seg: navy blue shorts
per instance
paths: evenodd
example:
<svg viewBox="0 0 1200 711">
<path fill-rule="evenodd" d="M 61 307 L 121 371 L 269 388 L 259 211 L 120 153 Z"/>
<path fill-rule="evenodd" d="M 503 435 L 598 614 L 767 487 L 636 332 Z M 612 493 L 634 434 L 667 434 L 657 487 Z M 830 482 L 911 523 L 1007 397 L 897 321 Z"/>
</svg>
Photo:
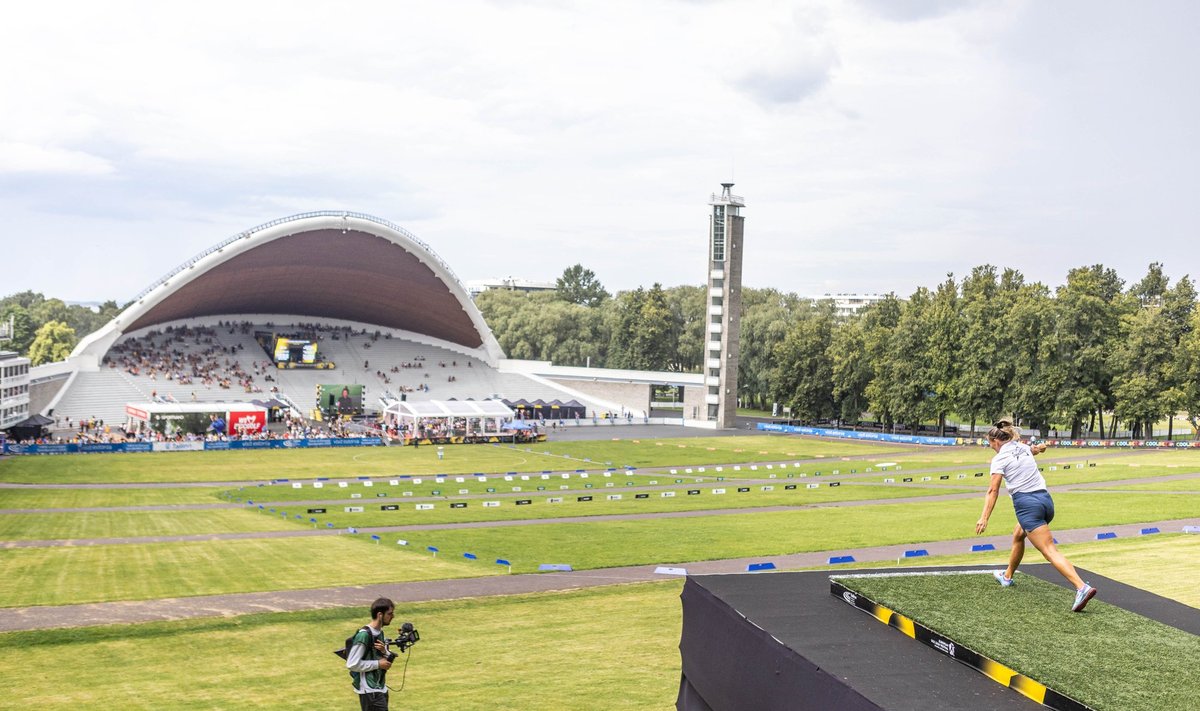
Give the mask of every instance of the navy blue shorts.
<svg viewBox="0 0 1200 711">
<path fill-rule="evenodd" d="M 1017 519 L 1022 529 L 1028 533 L 1044 525 L 1048 525 L 1053 519 L 1055 513 L 1053 501 L 1049 493 L 1045 489 L 1032 492 L 1020 492 L 1012 494 L 1013 504 Z"/>
</svg>

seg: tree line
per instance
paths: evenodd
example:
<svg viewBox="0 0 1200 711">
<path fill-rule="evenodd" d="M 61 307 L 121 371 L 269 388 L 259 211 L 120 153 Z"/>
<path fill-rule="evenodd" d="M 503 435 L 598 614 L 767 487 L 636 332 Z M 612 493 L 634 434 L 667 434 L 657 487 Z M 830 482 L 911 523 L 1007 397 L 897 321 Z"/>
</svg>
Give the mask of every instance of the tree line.
<svg viewBox="0 0 1200 711">
<path fill-rule="evenodd" d="M 920 287 L 905 299 L 892 295 L 850 317 L 840 317 L 831 301 L 809 299 L 774 289 L 743 289 L 742 302 L 739 398 L 744 407 L 767 409 L 778 402 L 797 420 L 857 422 L 866 417 L 888 428 L 911 428 L 955 417 L 973 427 L 1007 415 L 1048 435 L 1052 429 L 1113 436 L 1120 426 L 1135 437 L 1150 436 L 1154 423 L 1182 414 L 1200 432 L 1200 318 L 1195 284 L 1186 275 L 1173 283 L 1155 262 L 1140 281 L 1128 286 L 1112 269 L 1097 264 L 1071 269 L 1060 287 L 1028 282 L 1018 270 L 982 265 L 958 281 L 952 274 L 935 287 Z M 558 365 L 701 372 L 705 350 L 705 287 L 653 285 L 610 295 L 591 271 L 577 264 L 563 271 L 554 291 L 529 293 L 491 289 L 475 300 L 508 357 L 551 361 Z M 14 339 L 2 346 L 29 356 L 37 364 L 64 359 L 81 337 L 107 323 L 121 310 L 114 300 L 105 302 L 98 311 L 27 291 L 0 299 L 0 321 L 14 320 Z"/>
<path fill-rule="evenodd" d="M 6 327 L 11 320 L 13 327 L 12 340 L 0 341 L 0 349 L 15 351 L 30 358 L 33 366 L 65 359 L 83 337 L 111 321 L 123 308 L 110 299 L 95 309 L 80 305 L 69 305 L 57 298 L 47 298 L 42 294 L 31 290 L 0 297 L 0 323 Z"/>
<path fill-rule="evenodd" d="M 1098 264 L 1070 270 L 1063 284 L 1054 288 L 1026 280 L 1019 270 L 980 265 L 959 281 L 952 274 L 935 287 L 920 287 L 905 299 L 892 295 L 850 317 L 839 317 L 832 301 L 808 299 L 773 289 L 743 289 L 739 397 L 744 407 L 767 409 L 776 402 L 786 407 L 794 420 L 857 422 L 866 416 L 885 427 L 912 429 L 929 422 L 943 426 L 951 414 L 972 427 L 1012 415 L 1025 427 L 1077 437 L 1087 433 L 1114 437 L 1119 425 L 1136 437 L 1151 436 L 1154 423 L 1184 415 L 1196 431 L 1200 410 L 1200 315 L 1195 284 L 1187 275 L 1172 284 L 1159 263 L 1153 263 L 1142 279 L 1128 287 L 1115 271 Z M 554 292 L 488 291 L 476 301 L 508 357 L 551 361 L 562 365 L 700 372 L 704 351 L 704 288 L 699 286 L 649 287 L 608 295 L 589 271 L 577 265 L 565 271 Z"/>
</svg>

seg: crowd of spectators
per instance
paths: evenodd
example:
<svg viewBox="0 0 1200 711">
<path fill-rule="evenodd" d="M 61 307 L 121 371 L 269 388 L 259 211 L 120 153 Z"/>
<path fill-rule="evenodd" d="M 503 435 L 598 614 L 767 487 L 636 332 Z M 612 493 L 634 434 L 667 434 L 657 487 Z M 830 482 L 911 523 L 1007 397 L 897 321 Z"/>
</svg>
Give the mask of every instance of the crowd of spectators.
<svg viewBox="0 0 1200 711">
<path fill-rule="evenodd" d="M 147 377 L 151 382 L 160 380 L 181 385 L 201 385 L 208 389 L 239 390 L 246 393 L 261 393 L 264 389 L 255 382 L 256 377 L 273 380 L 268 374 L 271 367 L 270 361 L 254 361 L 248 373 L 236 356 L 245 349 L 243 344 L 226 346 L 220 342 L 215 328 L 204 326 L 182 326 L 150 331 L 140 336 L 126 339 L 114 345 L 105 356 L 103 362 L 113 369 L 120 368 L 130 375 Z M 155 389 L 151 399 L 171 401 L 175 398 L 160 397 Z M 230 323 L 230 333 L 234 332 Z"/>
</svg>

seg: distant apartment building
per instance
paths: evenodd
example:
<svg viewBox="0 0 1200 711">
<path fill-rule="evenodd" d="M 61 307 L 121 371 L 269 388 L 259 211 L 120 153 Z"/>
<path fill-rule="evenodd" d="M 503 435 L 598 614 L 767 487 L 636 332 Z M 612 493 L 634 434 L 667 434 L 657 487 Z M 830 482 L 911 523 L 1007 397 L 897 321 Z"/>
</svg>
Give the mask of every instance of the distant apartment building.
<svg viewBox="0 0 1200 711">
<path fill-rule="evenodd" d="M 29 371 L 31 361 L 15 352 L 7 351 L 0 351 L 0 430 L 7 429 L 30 417 L 29 406 L 30 401 L 29 384 L 30 380 Z"/>
<path fill-rule="evenodd" d="M 466 281 L 466 285 L 472 299 L 482 292 L 496 289 L 529 293 L 535 292 L 556 291 L 556 282 L 535 281 L 511 277 L 501 278 Z"/>
<path fill-rule="evenodd" d="M 828 294 L 809 297 L 814 301 L 832 301 L 835 307 L 837 316 L 842 317 L 852 316 L 869 306 L 885 300 L 890 295 L 882 294 L 860 294 L 852 293 Z"/>
</svg>

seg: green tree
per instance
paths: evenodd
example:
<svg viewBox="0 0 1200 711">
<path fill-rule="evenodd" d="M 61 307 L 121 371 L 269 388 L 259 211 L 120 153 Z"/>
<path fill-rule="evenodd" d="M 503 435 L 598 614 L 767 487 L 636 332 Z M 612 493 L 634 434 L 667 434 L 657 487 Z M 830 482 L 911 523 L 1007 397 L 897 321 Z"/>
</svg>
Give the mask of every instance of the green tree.
<svg viewBox="0 0 1200 711">
<path fill-rule="evenodd" d="M 926 372 L 925 380 L 930 384 L 929 396 L 931 408 L 937 418 L 940 432 L 944 433 L 946 417 L 957 401 L 957 388 L 960 383 L 960 356 L 963 326 L 960 313 L 960 303 L 957 286 L 952 273 L 948 275 L 933 294 L 926 316 L 929 320 L 928 335 L 923 362 Z"/>
<path fill-rule="evenodd" d="M 957 376 L 954 386 L 954 408 L 961 415 L 968 418 L 973 436 L 979 417 L 990 420 L 1000 412 L 1005 394 L 1013 378 L 1014 366 L 1008 335 L 1004 330 L 1005 320 L 1015 301 L 1015 288 L 1023 281 L 1019 273 L 1008 269 L 1004 276 L 1006 286 L 1003 292 L 995 267 L 985 264 L 976 268 L 962 281 L 961 291 L 962 337 Z"/>
<path fill-rule="evenodd" d="M 1151 437 L 1153 424 L 1168 410 L 1169 395 L 1165 383 L 1172 350 L 1171 335 L 1161 327 L 1161 307 L 1143 307 L 1122 317 L 1121 336 L 1109 361 L 1113 374 L 1114 416 L 1129 423 L 1134 438 Z"/>
<path fill-rule="evenodd" d="M 1001 293 L 1010 295 L 1002 298 L 1005 303 L 1010 303 L 997 327 L 1001 334 L 999 359 L 1011 364 L 1011 384 L 1003 391 L 1003 397 L 987 414 L 991 416 L 1010 411 L 1017 420 L 1028 426 L 1038 428 L 1044 438 L 1049 435 L 1067 370 L 1059 365 L 1058 329 L 1059 308 L 1048 287 L 1040 283 L 1024 285 L 1016 272 L 1007 272 L 1002 278 Z"/>
<path fill-rule="evenodd" d="M 1130 296 L 1137 299 L 1140 307 L 1122 317 L 1122 331 L 1110 362 L 1113 372 L 1114 415 L 1128 423 L 1133 437 L 1153 437 L 1153 424 L 1166 415 L 1172 424 L 1174 415 L 1184 402 L 1186 387 L 1177 363 L 1180 349 L 1189 328 L 1190 318 L 1196 307 L 1196 289 L 1186 276 L 1173 288 L 1161 273 L 1161 265 L 1152 264 L 1150 275 L 1131 290 Z M 1154 276 L 1157 289 L 1150 298 L 1141 298 L 1136 290 Z"/>
<path fill-rule="evenodd" d="M 1163 297 L 1167 291 L 1169 284 L 1169 278 L 1165 275 L 1162 263 L 1154 262 L 1149 265 L 1147 275 L 1136 284 L 1130 287 L 1129 294 L 1137 300 L 1141 306 L 1161 306 Z"/>
<path fill-rule="evenodd" d="M 921 422 L 935 417 L 938 410 L 935 400 L 937 396 L 931 370 L 924 361 L 927 356 L 934 321 L 930 312 L 933 296 L 926 287 L 919 287 L 903 306 L 898 323 L 892 331 L 885 350 L 877 363 L 877 376 L 868 390 L 872 410 L 885 413 L 896 422 L 909 425 L 914 431 Z"/>
<path fill-rule="evenodd" d="M 34 339 L 37 329 L 27 309 L 19 303 L 11 302 L 0 309 L 0 320 L 7 324 L 11 318 L 13 325 L 13 334 L 11 340 L 3 343 L 3 347 L 22 354 L 27 354 L 30 345 Z"/>
<path fill-rule="evenodd" d="M 1178 384 L 1178 394 L 1174 405 L 1183 411 L 1193 429 L 1195 439 L 1200 440 L 1200 309 L 1194 309 L 1188 322 L 1188 326 L 1181 339 L 1175 362 L 1176 373 L 1175 380 Z"/>
<path fill-rule="evenodd" d="M 739 397 L 746 406 L 767 409 L 772 400 L 771 375 L 774 364 L 774 348 L 784 340 L 792 323 L 798 318 L 800 311 L 811 308 L 811 303 L 792 294 L 785 294 L 773 289 L 744 289 L 742 293 L 742 310 L 738 384 Z"/>
<path fill-rule="evenodd" d="M 852 318 L 836 326 L 832 334 L 827 354 L 830 365 L 831 391 L 837 418 L 855 428 L 867 405 L 865 391 L 873 374 L 865 351 L 864 318 Z"/>
<path fill-rule="evenodd" d="M 671 317 L 665 294 L 660 284 L 656 283 L 648 290 L 643 288 L 618 294 L 612 309 L 607 311 L 605 320 L 609 330 L 610 338 L 608 367 L 623 368 L 643 370 L 666 370 L 670 364 L 677 344 L 671 340 Z"/>
<path fill-rule="evenodd" d="M 889 364 L 892 344 L 904 310 L 904 303 L 890 293 L 886 299 L 866 309 L 862 314 L 863 334 L 863 350 L 865 362 L 857 365 L 860 370 L 860 377 L 869 377 L 869 381 L 862 391 L 875 420 L 889 428 L 897 421 L 885 388 L 890 381 L 883 375 Z"/>
<path fill-rule="evenodd" d="M 479 295 L 476 302 L 506 355 L 516 359 L 547 360 L 559 365 L 579 366 L 590 365 L 600 367 L 604 365 L 604 350 L 608 340 L 603 328 L 603 315 L 599 309 L 568 303 L 560 300 L 550 293 L 527 294 L 509 290 L 490 290 Z"/>
<path fill-rule="evenodd" d="M 592 270 L 586 269 L 579 263 L 565 269 L 563 273 L 556 281 L 556 292 L 561 299 L 570 303 L 593 307 L 597 306 L 611 296 L 603 287 Z"/>
<path fill-rule="evenodd" d="M 699 286 L 681 285 L 664 290 L 666 302 L 671 315 L 670 339 L 675 343 L 675 347 L 667 369 L 677 372 L 699 372 L 705 356 L 706 324 L 706 288 Z"/>
<path fill-rule="evenodd" d="M 41 326 L 38 330 L 29 349 L 29 357 L 33 366 L 65 360 L 70 354 L 76 342 L 75 332 L 65 323 L 60 321 L 49 321 Z"/>
<path fill-rule="evenodd" d="M 773 348 L 774 365 L 771 371 L 771 393 L 775 399 L 788 405 L 792 418 L 808 421 L 830 418 L 836 414 L 833 395 L 832 366 L 829 355 L 835 320 L 832 304 L 825 302 L 815 306 L 792 325 L 783 341 Z"/>
<path fill-rule="evenodd" d="M 1120 331 L 1120 316 L 1130 308 L 1122 290 L 1123 282 L 1114 271 L 1099 265 L 1072 269 L 1067 276 L 1067 283 L 1057 289 L 1058 318 L 1057 353 L 1053 361 L 1054 379 L 1061 381 L 1058 409 L 1061 416 L 1070 423 L 1072 437 L 1079 437 L 1085 426 L 1090 431 L 1098 417 L 1100 429 L 1104 429 L 1103 412 L 1113 409 L 1112 374 L 1109 357 L 1116 346 Z"/>
</svg>

